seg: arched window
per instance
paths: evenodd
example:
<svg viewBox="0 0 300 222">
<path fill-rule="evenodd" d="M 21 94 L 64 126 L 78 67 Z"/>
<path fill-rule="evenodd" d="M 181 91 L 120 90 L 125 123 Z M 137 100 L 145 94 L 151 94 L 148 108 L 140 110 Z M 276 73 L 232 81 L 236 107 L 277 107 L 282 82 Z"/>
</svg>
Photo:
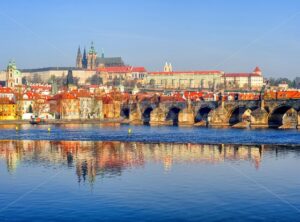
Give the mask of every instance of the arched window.
<svg viewBox="0 0 300 222">
<path fill-rule="evenodd" d="M 153 79 L 150 80 L 150 85 L 153 86 L 155 85 L 155 80 Z"/>
</svg>

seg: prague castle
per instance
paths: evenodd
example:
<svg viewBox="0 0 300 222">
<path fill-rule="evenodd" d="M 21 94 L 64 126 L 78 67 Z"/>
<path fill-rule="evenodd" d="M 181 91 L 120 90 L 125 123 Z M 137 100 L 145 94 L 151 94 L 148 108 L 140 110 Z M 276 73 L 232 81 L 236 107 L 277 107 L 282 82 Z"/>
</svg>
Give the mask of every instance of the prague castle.
<svg viewBox="0 0 300 222">
<path fill-rule="evenodd" d="M 87 54 L 85 48 L 82 55 L 81 50 L 79 46 L 76 58 L 76 67 L 79 68 L 91 70 L 95 70 L 96 68 L 103 67 L 116 67 L 125 66 L 125 65 L 121 57 L 106 57 L 105 58 L 103 50 L 100 57 L 97 56 L 97 53 L 92 42 L 89 50 Z"/>
<path fill-rule="evenodd" d="M 6 71 L 0 72 L 0 85 L 5 85 L 12 88 L 22 84 L 22 77 L 28 82 L 49 82 L 49 79 L 54 77 L 59 78 L 65 78 L 69 70 L 72 70 L 73 75 L 79 85 L 84 85 L 90 83 L 90 79 L 94 76 L 98 76 L 101 80 L 102 84 L 107 85 L 125 84 L 130 85 L 138 84 L 149 88 L 161 90 L 165 89 L 174 90 L 186 90 L 190 89 L 195 90 L 237 90 L 241 89 L 246 90 L 260 90 L 264 83 L 262 72 L 258 66 L 254 71 L 245 73 L 229 73 L 219 70 L 192 70 L 174 71 L 171 63 L 167 62 L 164 66 L 162 71 L 150 72 L 143 67 L 135 67 L 125 64 L 122 57 L 105 57 L 103 50 L 99 56 L 92 41 L 88 50 L 78 47 L 75 66 L 69 67 L 49 67 L 33 69 L 25 69 L 18 71 L 14 62 L 10 62 Z"/>
</svg>

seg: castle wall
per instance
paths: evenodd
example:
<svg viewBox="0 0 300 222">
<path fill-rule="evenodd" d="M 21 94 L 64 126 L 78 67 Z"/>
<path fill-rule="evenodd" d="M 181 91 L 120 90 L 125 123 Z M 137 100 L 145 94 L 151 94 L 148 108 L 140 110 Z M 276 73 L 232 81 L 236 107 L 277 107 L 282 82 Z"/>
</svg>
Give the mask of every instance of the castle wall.
<svg viewBox="0 0 300 222">
<path fill-rule="evenodd" d="M 27 78 L 31 78 L 35 75 L 37 75 L 41 77 L 42 81 L 46 82 L 51 76 L 59 77 L 66 76 L 67 76 L 68 71 L 67 69 L 65 70 L 52 70 L 37 72 L 25 72 L 21 73 Z M 78 77 L 79 79 L 79 84 L 85 84 L 86 80 L 97 72 L 94 71 L 84 70 L 74 70 L 72 71 L 73 77 Z M 4 75 L 4 81 L 5 79 L 5 73 Z M 2 77 L 2 73 L 0 78 L 1 79 Z"/>
</svg>

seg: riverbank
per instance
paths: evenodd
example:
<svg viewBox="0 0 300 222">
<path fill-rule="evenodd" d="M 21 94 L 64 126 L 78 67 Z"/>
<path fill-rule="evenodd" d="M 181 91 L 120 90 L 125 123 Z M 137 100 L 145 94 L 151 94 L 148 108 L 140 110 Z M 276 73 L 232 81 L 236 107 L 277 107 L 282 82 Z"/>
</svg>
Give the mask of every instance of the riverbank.
<svg viewBox="0 0 300 222">
<path fill-rule="evenodd" d="M 71 120 L 64 119 L 60 119 L 48 120 L 39 124 L 40 125 L 60 125 L 77 124 L 81 125 L 82 124 L 97 124 L 112 125 L 129 124 L 133 126 L 144 125 L 141 121 L 138 122 L 134 121 L 130 122 L 128 119 L 120 118 L 114 119 L 69 119 Z M 189 127 L 212 128 L 227 128 L 250 129 L 262 129 L 277 128 L 275 127 L 270 127 L 267 125 L 252 125 L 248 123 L 239 123 L 232 126 L 226 124 L 210 125 L 203 121 L 193 124 L 178 124 L 179 127 Z M 0 125 L 30 125 L 29 120 L 0 120 Z M 286 124 L 278 128 L 283 130 L 294 129 L 300 129 L 300 125 L 290 125 Z M 169 121 L 164 121 L 166 122 L 152 123 L 151 122 L 150 126 L 171 126 L 174 124 Z"/>
<path fill-rule="evenodd" d="M 77 119 L 68 120 L 64 119 L 56 119 L 52 120 L 48 120 L 39 124 L 46 125 L 51 125 L 70 124 L 112 124 L 120 124 L 124 122 L 123 119 L 107 119 L 103 120 L 97 119 L 83 119 L 85 120 Z M 29 120 L 1 120 L 0 123 L 0 125 L 23 125 L 30 124 Z"/>
</svg>

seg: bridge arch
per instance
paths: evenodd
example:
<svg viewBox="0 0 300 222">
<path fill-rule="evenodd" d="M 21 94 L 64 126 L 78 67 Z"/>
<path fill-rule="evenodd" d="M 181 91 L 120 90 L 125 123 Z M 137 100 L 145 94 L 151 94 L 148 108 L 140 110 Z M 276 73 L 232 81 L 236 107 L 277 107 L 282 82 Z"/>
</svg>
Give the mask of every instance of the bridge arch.
<svg viewBox="0 0 300 222">
<path fill-rule="evenodd" d="M 251 107 L 245 106 L 237 106 L 233 108 L 229 114 L 228 118 L 228 122 L 230 126 L 232 126 L 238 123 L 243 122 L 245 121 L 250 123 L 250 116 L 252 111 L 258 108 L 258 106 L 249 106 Z"/>
<path fill-rule="evenodd" d="M 122 107 L 121 111 L 120 116 L 126 119 L 129 119 L 130 113 L 130 108 L 128 107 Z"/>
<path fill-rule="evenodd" d="M 175 126 L 179 125 L 178 124 L 178 119 L 179 113 L 181 110 L 181 109 L 175 106 L 172 106 L 168 111 L 168 112 L 166 116 L 166 121 L 172 121 L 172 125 Z"/>
<path fill-rule="evenodd" d="M 210 113 L 213 109 L 212 107 L 206 106 L 205 107 L 201 107 L 196 114 L 195 119 L 195 123 L 197 123 L 203 121 L 207 123 L 208 121 L 208 117 Z"/>
<path fill-rule="evenodd" d="M 150 106 L 151 107 L 147 107 L 142 113 L 142 120 L 144 125 L 149 125 L 150 123 L 151 117 L 151 113 L 153 110 L 154 109 Z"/>
<path fill-rule="evenodd" d="M 281 106 L 274 108 L 270 113 L 268 117 L 268 122 L 269 128 L 278 128 L 283 125 L 284 119 L 284 117 L 287 117 L 291 119 L 291 121 L 293 121 L 297 122 L 297 113 L 293 108 L 291 105 L 281 105 Z M 296 112 L 296 116 L 292 116 L 294 114 L 292 113 Z M 292 115 L 290 116 L 288 115 Z"/>
</svg>

